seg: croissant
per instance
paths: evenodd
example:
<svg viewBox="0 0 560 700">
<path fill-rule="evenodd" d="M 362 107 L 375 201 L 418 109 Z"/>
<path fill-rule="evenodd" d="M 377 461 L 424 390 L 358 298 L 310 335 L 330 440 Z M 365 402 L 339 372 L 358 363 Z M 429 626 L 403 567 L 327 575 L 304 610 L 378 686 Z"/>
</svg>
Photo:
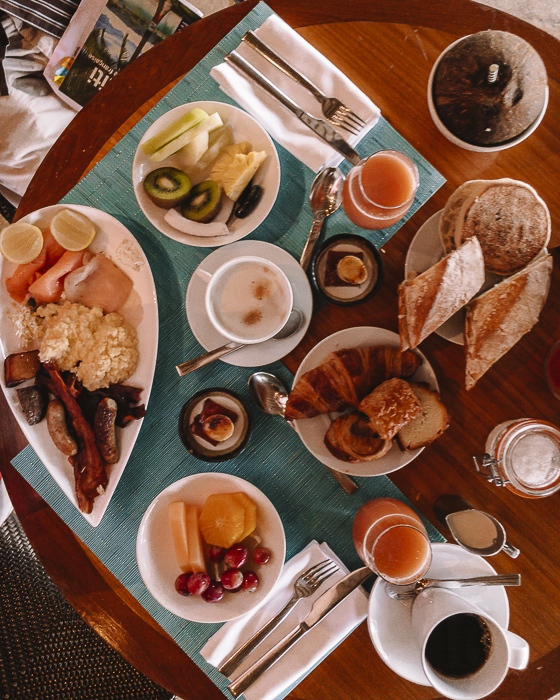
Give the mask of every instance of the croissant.
<svg viewBox="0 0 560 700">
<path fill-rule="evenodd" d="M 379 438 L 369 422 L 367 417 L 358 412 L 353 412 L 335 419 L 325 435 L 324 443 L 333 456 L 343 461 L 353 463 L 371 461 L 381 458 L 391 449 L 392 441 Z"/>
<path fill-rule="evenodd" d="M 341 349 L 330 354 L 323 363 L 302 375 L 295 385 L 286 404 L 285 418 L 289 420 L 314 417 L 318 415 L 333 412 L 339 412 L 351 407 L 357 407 L 361 400 L 383 381 L 395 377 L 407 378 L 412 376 L 421 364 L 421 359 L 415 352 L 408 350 L 401 352 L 397 347 L 383 346 L 370 346 L 362 348 Z"/>
</svg>

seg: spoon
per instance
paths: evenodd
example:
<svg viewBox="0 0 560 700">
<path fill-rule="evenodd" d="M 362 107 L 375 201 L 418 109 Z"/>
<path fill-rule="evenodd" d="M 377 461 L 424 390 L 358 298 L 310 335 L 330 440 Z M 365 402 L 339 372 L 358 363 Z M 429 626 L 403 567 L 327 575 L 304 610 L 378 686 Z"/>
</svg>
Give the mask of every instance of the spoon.
<svg viewBox="0 0 560 700">
<path fill-rule="evenodd" d="M 435 579 L 423 578 L 409 586 L 390 584 L 385 584 L 385 592 L 391 598 L 397 600 L 404 600 L 414 598 L 423 591 L 429 588 L 439 588 L 452 589 L 470 586 L 491 586 L 495 585 L 508 586 L 517 586 L 521 585 L 521 576 L 518 574 L 505 574 L 453 579 Z"/>
<path fill-rule="evenodd" d="M 176 366 L 177 371 L 180 376 L 184 376 L 197 369 L 206 365 L 223 356 L 246 346 L 246 344 L 241 344 L 232 341 L 191 360 L 182 363 Z M 305 317 L 303 313 L 297 308 L 293 308 L 284 326 L 274 335 L 272 339 L 277 340 L 288 338 L 297 332 L 302 325 Z"/>
<path fill-rule="evenodd" d="M 328 167 L 319 172 L 312 183 L 309 198 L 310 205 L 314 215 L 313 223 L 302 253 L 300 264 L 305 271 L 308 269 L 316 243 L 320 234 L 325 218 L 335 212 L 341 204 L 342 188 L 345 179 L 343 174 L 338 168 Z"/>
<path fill-rule="evenodd" d="M 277 415 L 284 417 L 288 394 L 287 388 L 277 376 L 266 372 L 256 372 L 249 377 L 248 384 L 248 389 L 251 397 L 258 408 L 269 415 Z M 358 486 L 350 476 L 327 467 L 331 474 L 348 494 L 350 494 L 357 490 Z M 288 420 L 288 424 L 295 429 L 292 422 Z"/>
</svg>

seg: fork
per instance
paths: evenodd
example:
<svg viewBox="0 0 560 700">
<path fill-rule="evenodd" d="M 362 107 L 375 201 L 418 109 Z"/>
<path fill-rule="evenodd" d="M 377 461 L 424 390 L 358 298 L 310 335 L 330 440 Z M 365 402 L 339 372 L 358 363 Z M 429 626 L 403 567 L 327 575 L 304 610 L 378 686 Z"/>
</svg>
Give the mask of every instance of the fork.
<svg viewBox="0 0 560 700">
<path fill-rule="evenodd" d="M 275 66 L 307 90 L 320 102 L 324 117 L 335 126 L 339 126 L 353 134 L 357 134 L 367 123 L 340 101 L 336 98 L 327 96 L 314 84 L 278 55 L 251 30 L 243 36 L 242 40 Z"/>
<path fill-rule="evenodd" d="M 307 569 L 294 581 L 294 590 L 290 599 L 284 607 L 243 645 L 236 651 L 224 660 L 217 670 L 226 676 L 230 676 L 238 667 L 251 651 L 255 649 L 261 641 L 273 631 L 295 606 L 300 599 L 308 597 L 314 593 L 322 583 L 338 570 L 338 566 L 332 560 L 325 560 Z"/>
<path fill-rule="evenodd" d="M 510 586 L 517 586 L 521 585 L 521 576 L 518 574 L 506 574 L 502 575 L 494 575 L 454 579 L 434 579 L 422 578 L 410 587 L 387 584 L 385 587 L 386 594 L 391 598 L 397 600 L 405 600 L 414 598 L 420 593 L 428 588 L 441 588 L 452 589 L 470 586 L 489 586 L 493 585 Z"/>
</svg>

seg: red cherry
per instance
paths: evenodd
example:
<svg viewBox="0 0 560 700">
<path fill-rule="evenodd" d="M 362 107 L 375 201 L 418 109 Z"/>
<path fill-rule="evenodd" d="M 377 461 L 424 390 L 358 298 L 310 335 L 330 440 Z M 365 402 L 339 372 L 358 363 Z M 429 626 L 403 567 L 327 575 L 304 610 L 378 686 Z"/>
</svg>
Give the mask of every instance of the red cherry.
<svg viewBox="0 0 560 700">
<path fill-rule="evenodd" d="M 192 575 L 191 573 L 182 573 L 176 578 L 175 583 L 175 588 L 177 592 L 181 595 L 185 596 L 189 596 L 191 594 L 188 587 L 188 582 Z"/>
<path fill-rule="evenodd" d="M 268 548 L 263 546 L 259 546 L 254 549 L 252 557 L 255 564 L 259 565 L 263 565 L 267 564 L 270 560 L 271 556 L 271 552 Z"/>
<path fill-rule="evenodd" d="M 219 602 L 223 598 L 224 594 L 224 588 L 220 583 L 216 583 L 212 582 L 206 590 L 202 593 L 202 597 L 206 602 L 213 603 Z"/>
<path fill-rule="evenodd" d="M 236 568 L 228 569 L 222 573 L 220 581 L 224 588 L 229 591 L 236 591 L 240 589 L 243 583 L 244 577 L 243 572 Z"/>
<path fill-rule="evenodd" d="M 187 583 L 188 589 L 191 595 L 200 595 L 206 591 L 210 585 L 211 581 L 209 575 L 205 572 L 198 572 L 192 574 L 189 578 Z"/>
<path fill-rule="evenodd" d="M 248 558 L 248 551 L 246 547 L 240 544 L 235 544 L 226 551 L 224 558 L 225 565 L 231 568 L 239 568 L 244 565 Z"/>
<path fill-rule="evenodd" d="M 252 592 L 256 591 L 259 585 L 260 581 L 259 576 L 253 571 L 249 570 L 244 573 L 244 576 L 242 586 L 243 589 Z"/>
</svg>

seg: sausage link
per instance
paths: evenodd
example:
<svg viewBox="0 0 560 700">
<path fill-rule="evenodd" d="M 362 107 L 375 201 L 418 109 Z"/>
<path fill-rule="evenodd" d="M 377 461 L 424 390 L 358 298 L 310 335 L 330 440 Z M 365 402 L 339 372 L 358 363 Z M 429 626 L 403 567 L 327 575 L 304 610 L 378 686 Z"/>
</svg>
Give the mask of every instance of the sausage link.
<svg viewBox="0 0 560 700">
<path fill-rule="evenodd" d="M 64 454 L 68 456 L 72 456 L 77 454 L 78 450 L 77 444 L 71 435 L 67 424 L 65 407 L 61 401 L 57 399 L 52 399 L 48 404 L 46 414 L 48 431 L 56 447 Z"/>
<path fill-rule="evenodd" d="M 119 458 L 116 436 L 116 430 L 117 404 L 115 400 L 109 397 L 105 397 L 100 402 L 96 410 L 94 421 L 94 430 L 97 446 L 102 457 L 106 463 L 113 464 L 117 462 Z"/>
</svg>

